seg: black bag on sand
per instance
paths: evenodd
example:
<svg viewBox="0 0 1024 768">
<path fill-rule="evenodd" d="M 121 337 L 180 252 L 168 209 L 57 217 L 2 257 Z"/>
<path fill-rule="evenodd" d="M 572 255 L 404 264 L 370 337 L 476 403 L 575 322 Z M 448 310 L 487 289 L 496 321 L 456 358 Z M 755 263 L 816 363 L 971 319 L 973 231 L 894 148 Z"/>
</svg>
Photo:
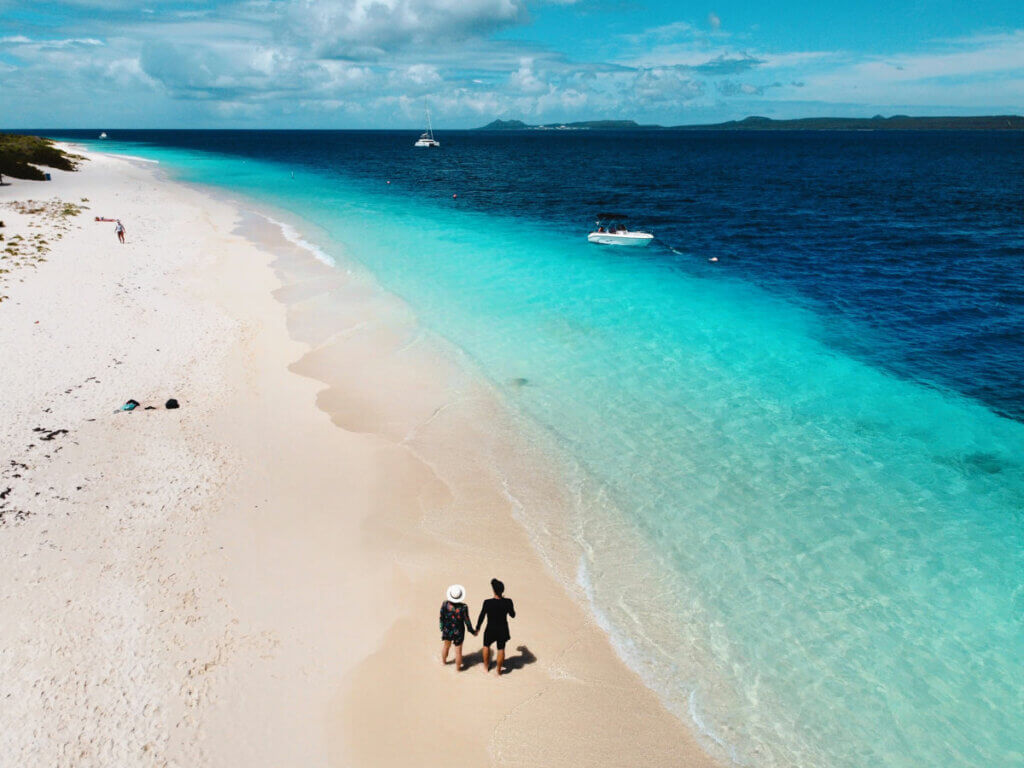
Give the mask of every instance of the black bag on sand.
<svg viewBox="0 0 1024 768">
<path fill-rule="evenodd" d="M 179 408 L 179 404 L 177 400 L 172 398 L 166 402 L 165 407 L 167 409 L 175 409 Z"/>
</svg>

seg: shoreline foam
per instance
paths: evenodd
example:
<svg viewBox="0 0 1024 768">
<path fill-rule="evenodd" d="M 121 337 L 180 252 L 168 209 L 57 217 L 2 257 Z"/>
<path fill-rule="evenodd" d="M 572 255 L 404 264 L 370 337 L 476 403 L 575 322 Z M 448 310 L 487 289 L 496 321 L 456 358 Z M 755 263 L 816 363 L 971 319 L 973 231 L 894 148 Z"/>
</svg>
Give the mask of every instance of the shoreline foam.
<svg viewBox="0 0 1024 768">
<path fill-rule="evenodd" d="M 445 389 L 451 390 L 453 379 L 458 393 L 454 401 L 445 398 L 445 392 L 435 390 L 431 392 L 430 403 L 417 403 L 411 407 L 412 414 L 404 413 L 411 408 L 407 401 L 402 408 L 405 418 L 396 423 L 392 421 L 385 426 L 376 423 L 371 426 L 365 417 L 355 424 L 347 407 L 353 396 L 351 374 L 340 373 L 351 367 L 341 365 L 339 358 L 332 357 L 327 348 L 338 343 L 339 338 L 343 347 L 351 344 L 352 338 L 345 329 L 337 327 L 337 318 L 330 318 L 327 328 L 311 329 L 307 318 L 296 318 L 294 314 L 303 312 L 301 305 L 313 301 L 308 290 L 294 290 L 302 286 L 316 285 L 315 291 L 322 291 L 330 294 L 332 302 L 330 309 L 336 312 L 340 305 L 350 305 L 353 300 L 367 299 L 367 290 L 376 295 L 368 297 L 371 303 L 379 302 L 383 295 L 378 287 L 367 285 L 364 280 L 352 277 L 351 270 L 340 276 L 336 268 L 327 274 L 309 264 L 298 266 L 299 278 L 288 271 L 297 265 L 289 258 L 281 257 L 274 263 L 283 284 L 282 294 L 298 294 L 290 296 L 278 295 L 290 308 L 290 327 L 304 329 L 297 338 L 314 343 L 313 350 L 291 366 L 292 370 L 326 384 L 329 389 L 321 392 L 318 401 L 321 408 L 330 414 L 336 424 L 350 430 L 376 432 L 412 451 L 412 455 L 441 481 L 444 495 L 455 496 L 446 507 L 451 514 L 459 515 L 458 508 L 484 509 L 486 517 L 499 517 L 486 523 L 486 529 L 503 541 L 524 537 L 528 540 L 529 552 L 516 552 L 517 547 L 511 547 L 506 557 L 513 560 L 535 557 L 541 558 L 553 573 L 563 572 L 550 557 L 552 547 L 537 546 L 541 543 L 530 533 L 530 523 L 541 522 L 516 513 L 517 498 L 510 490 L 508 477 L 504 472 L 515 464 L 518 483 L 525 484 L 524 477 L 528 475 L 535 485 L 537 476 L 544 476 L 549 486 L 543 493 L 565 494 L 565 489 L 553 490 L 562 478 L 558 474 L 535 463 L 521 466 L 521 456 L 526 445 L 510 448 L 504 443 L 524 439 L 520 436 L 512 437 L 515 431 L 512 415 L 504 412 L 505 406 L 491 384 L 477 378 L 479 374 L 465 370 L 453 358 L 454 350 L 448 351 L 449 343 L 439 338 L 432 338 L 416 327 L 411 314 L 397 297 L 383 297 L 392 306 L 384 313 L 406 327 L 402 329 L 392 326 L 385 329 L 377 328 L 372 332 L 384 335 L 385 341 L 378 347 L 392 349 L 394 354 L 401 356 L 402 376 L 407 376 L 410 369 L 419 372 L 424 362 L 432 372 L 431 378 L 414 378 L 406 385 L 406 390 L 429 388 L 435 371 L 448 369 L 449 373 L 440 375 L 447 383 Z M 391 535 L 402 538 L 398 531 L 409 530 L 426 531 L 442 545 L 453 546 L 470 561 L 460 568 L 453 569 L 451 578 L 463 578 L 467 585 L 471 580 L 457 574 L 468 570 L 478 570 L 479 574 L 475 582 L 486 584 L 487 567 L 481 565 L 477 551 L 487 548 L 487 536 L 454 531 L 443 510 L 434 509 L 418 516 L 400 516 L 402 522 L 390 524 Z M 569 604 L 560 609 L 562 613 L 579 614 L 586 604 L 575 591 L 572 579 L 563 577 L 558 588 L 566 590 L 563 600 Z M 430 434 L 440 422 L 455 419 L 455 434 L 460 435 L 458 458 L 451 456 L 450 449 L 453 442 L 448 432 L 444 433 L 440 447 Z M 625 660 L 602 629 L 594 625 L 590 632 L 596 636 L 590 642 L 605 645 L 611 653 L 601 664 L 623 665 Z M 386 674 L 391 662 L 385 659 L 378 661 L 371 659 L 366 662 L 368 679 L 365 684 L 368 689 L 376 689 L 379 685 L 378 676 Z M 352 718 L 357 707 L 362 707 L 369 692 L 364 687 L 359 686 L 347 698 L 347 702 L 340 705 L 345 717 Z M 480 482 L 481 475 L 497 468 L 503 470 L 492 475 L 491 488 L 480 496 L 479 490 L 469 497 L 475 501 L 472 505 L 463 495 L 468 485 Z M 521 577 L 514 580 L 505 574 L 509 584 L 516 584 L 521 606 L 537 599 L 528 591 L 524 592 L 524 584 L 530 583 L 528 579 Z M 485 438 L 481 443 L 481 436 L 468 424 L 481 422 L 497 429 L 497 437 Z M 590 694 L 598 703 L 601 697 L 598 692 L 583 693 L 572 706 L 585 711 L 591 704 L 585 700 Z M 483 460 L 476 462 L 466 461 L 465 451 L 492 457 L 499 452 L 505 457 L 497 461 Z M 374 736 L 368 743 L 364 743 L 360 753 L 365 757 L 379 749 L 379 740 Z M 560 667 L 554 673 L 554 681 L 577 680 L 572 672 Z M 596 758 L 599 765 L 604 758 L 614 764 L 616 749 L 612 748 L 607 754 L 591 754 L 590 761 Z M 546 501 L 566 508 L 571 503 L 566 496 L 559 502 L 550 497 Z M 373 390 L 387 385 L 374 374 Z M 301 245 L 282 231 L 283 237 L 309 253 L 309 249 Z M 583 615 L 583 626 L 594 624 L 594 617 Z M 339 388 L 347 391 L 345 397 L 336 397 L 332 391 Z M 442 745 L 438 744 L 438 761 L 446 759 Z M 385 363 L 385 378 L 397 373 Z M 346 283 L 348 288 L 323 287 L 332 283 Z M 705 758 L 690 753 L 688 760 L 700 762 Z M 267 243 L 259 234 L 250 232 L 258 242 Z M 268 216 L 266 220 L 280 229 L 280 223 Z M 653 695 L 645 687 L 641 700 Z M 673 740 L 677 748 L 681 745 L 678 732 Z M 410 647 L 403 654 L 423 652 Z M 655 707 L 671 718 L 660 703 Z M 545 466 L 552 457 L 548 454 L 543 454 Z M 465 460 L 472 469 L 456 465 Z M 514 627 L 513 645 L 520 635 Z M 557 628 L 549 628 L 545 634 L 557 633 Z M 423 564 L 424 552 L 420 557 L 420 567 L 431 567 Z M 545 588 L 536 585 L 535 592 L 545 592 Z M 503 759 L 511 759 L 506 746 Z M 480 672 L 468 671 L 463 674 L 475 676 Z M 492 533 L 495 526 L 501 531 L 500 535 Z M 684 728 L 682 722 L 675 720 L 678 728 Z M 358 332 L 365 332 L 365 326 L 359 325 Z M 361 350 L 357 355 L 366 365 Z M 472 650 L 474 641 L 468 640 L 467 644 Z M 467 475 L 475 476 L 473 482 L 468 481 Z M 542 584 L 546 579 L 542 576 L 537 584 Z M 466 411 L 466 403 L 472 404 L 470 410 Z M 360 737 L 353 735 L 354 741 L 361 741 Z M 345 290 L 351 290 L 352 296 L 346 295 Z M 543 651 L 544 644 L 534 649 Z M 667 725 L 662 719 L 660 729 Z M 410 605 L 406 610 L 413 611 L 414 607 Z M 506 715 L 504 720 L 508 721 L 511 715 Z M 319 310 L 327 309 L 320 304 Z M 626 672 L 631 678 L 634 673 Z M 649 702 L 644 709 L 651 707 Z M 356 398 L 362 399 L 362 393 Z"/>
<path fill-rule="evenodd" d="M 652 691 L 666 709 L 705 740 L 704 748 L 717 752 L 719 757 L 740 764 L 737 749 L 705 723 L 696 703 L 697 690 L 691 686 L 681 691 L 656 680 L 650 662 L 639 656 L 633 639 L 621 633 L 602 608 L 587 577 L 586 556 L 575 551 L 585 543 L 579 532 L 573 530 L 578 512 L 569 510 L 567 506 L 578 506 L 581 501 L 564 502 L 564 520 L 557 531 L 549 514 L 544 518 L 526 515 L 523 502 L 510 490 L 507 477 L 500 477 L 502 491 L 509 504 L 509 513 L 522 527 L 536 554 L 570 597 L 588 612 L 591 618 L 606 638 L 618 659 Z M 525 428 L 532 444 L 546 446 L 541 449 L 547 463 L 558 467 L 559 479 L 567 479 L 570 473 L 578 476 L 586 471 L 577 466 L 570 470 L 564 463 L 570 458 L 555 446 L 555 438 L 503 396 L 495 383 L 482 378 L 483 374 L 470 365 L 471 375 L 482 379 L 478 383 L 506 414 L 503 418 L 517 422 L 514 428 Z M 322 250 L 301 236 L 296 228 L 264 213 L 256 213 L 280 229 L 284 238 L 329 267 L 343 268 L 339 262 L 322 258 Z M 617 535 L 630 544 L 637 557 L 644 557 L 650 554 L 638 540 L 636 533 L 617 520 Z M 448 348 L 446 356 L 454 361 L 458 351 L 449 341 L 435 337 L 433 344 Z M 595 484 L 591 478 L 576 481 L 589 486 Z M 429 457 L 417 454 L 418 458 L 429 462 Z M 322 381 L 321 375 L 304 372 Z M 574 571 L 571 566 L 575 559 L 579 567 Z M 385 293 L 384 289 L 374 286 L 375 290 Z M 571 547 L 569 538 L 577 545 Z"/>
</svg>

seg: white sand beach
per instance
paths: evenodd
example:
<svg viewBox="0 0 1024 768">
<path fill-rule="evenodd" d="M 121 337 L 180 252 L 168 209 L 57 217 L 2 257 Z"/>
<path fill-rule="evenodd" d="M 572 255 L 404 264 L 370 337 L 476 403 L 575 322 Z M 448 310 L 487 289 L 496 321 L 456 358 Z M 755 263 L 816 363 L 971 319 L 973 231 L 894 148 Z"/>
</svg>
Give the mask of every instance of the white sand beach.
<svg viewBox="0 0 1024 768">
<path fill-rule="evenodd" d="M 713 766 L 691 733 L 621 661 L 581 600 L 550 573 L 517 518 L 506 488 L 530 480 L 532 496 L 557 508 L 566 493 L 554 468 L 513 430 L 499 400 L 441 345 L 421 332 L 410 311 L 358 270 L 330 268 L 287 239 L 275 224 L 241 206 L 164 178 L 157 165 L 91 153 L 79 173 L 53 172 L 53 182 L 16 181 L 0 189 L 0 350 L 0 615 L 0 766 Z M 467 638 L 468 669 L 440 665 L 437 613 L 448 583 L 465 583 L 474 620 L 493 576 L 503 579 L 516 605 L 507 676 L 484 675 L 477 638 Z M 119 245 L 112 224 L 96 216 L 122 219 L 127 243 Z M 131 397 L 142 405 L 131 413 L 116 410 Z"/>
</svg>

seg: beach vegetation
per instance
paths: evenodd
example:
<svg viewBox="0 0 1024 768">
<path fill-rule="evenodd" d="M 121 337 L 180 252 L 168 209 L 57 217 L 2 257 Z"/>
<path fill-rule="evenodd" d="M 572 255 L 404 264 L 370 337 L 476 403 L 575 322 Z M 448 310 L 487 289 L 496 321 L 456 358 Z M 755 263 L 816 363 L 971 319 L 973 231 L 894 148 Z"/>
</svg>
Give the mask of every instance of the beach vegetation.
<svg viewBox="0 0 1024 768">
<path fill-rule="evenodd" d="M 14 269 L 35 268 L 42 262 L 46 261 L 53 242 L 62 238 L 64 233 L 73 226 L 71 218 L 77 216 L 88 207 L 83 204 L 67 202 L 55 197 L 47 201 L 33 200 L 17 200 L 0 203 L 0 210 L 9 209 L 31 218 L 26 222 L 18 222 L 28 230 L 36 229 L 40 231 L 0 235 L 4 247 L 0 255 L 4 268 L 0 270 L 0 289 L 5 288 Z M 7 297 L 0 296 L 0 301 Z"/>
<path fill-rule="evenodd" d="M 68 171 L 77 170 L 78 164 L 83 158 L 65 151 L 57 147 L 52 140 L 42 137 L 14 134 L 0 133 L 0 176 L 5 175 L 20 179 L 37 180 L 45 180 L 45 173 L 39 166 Z"/>
</svg>

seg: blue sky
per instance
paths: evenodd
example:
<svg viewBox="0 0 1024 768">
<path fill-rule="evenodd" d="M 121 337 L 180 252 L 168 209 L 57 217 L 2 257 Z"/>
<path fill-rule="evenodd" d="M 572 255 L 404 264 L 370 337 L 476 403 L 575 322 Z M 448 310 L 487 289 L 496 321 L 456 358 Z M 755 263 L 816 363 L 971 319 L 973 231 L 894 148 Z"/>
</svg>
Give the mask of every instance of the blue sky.
<svg viewBox="0 0 1024 768">
<path fill-rule="evenodd" d="M 659 0 L 151 0 L 0 0 L 0 125 L 7 127 L 402 127 L 418 126 L 428 105 L 438 127 L 474 127 L 498 117 L 537 122 L 619 118 L 671 125 L 721 121 L 754 114 L 781 117 L 827 115 L 1024 113 L 1024 0 L 823 2 L 706 0 L 696 3 Z"/>
</svg>

